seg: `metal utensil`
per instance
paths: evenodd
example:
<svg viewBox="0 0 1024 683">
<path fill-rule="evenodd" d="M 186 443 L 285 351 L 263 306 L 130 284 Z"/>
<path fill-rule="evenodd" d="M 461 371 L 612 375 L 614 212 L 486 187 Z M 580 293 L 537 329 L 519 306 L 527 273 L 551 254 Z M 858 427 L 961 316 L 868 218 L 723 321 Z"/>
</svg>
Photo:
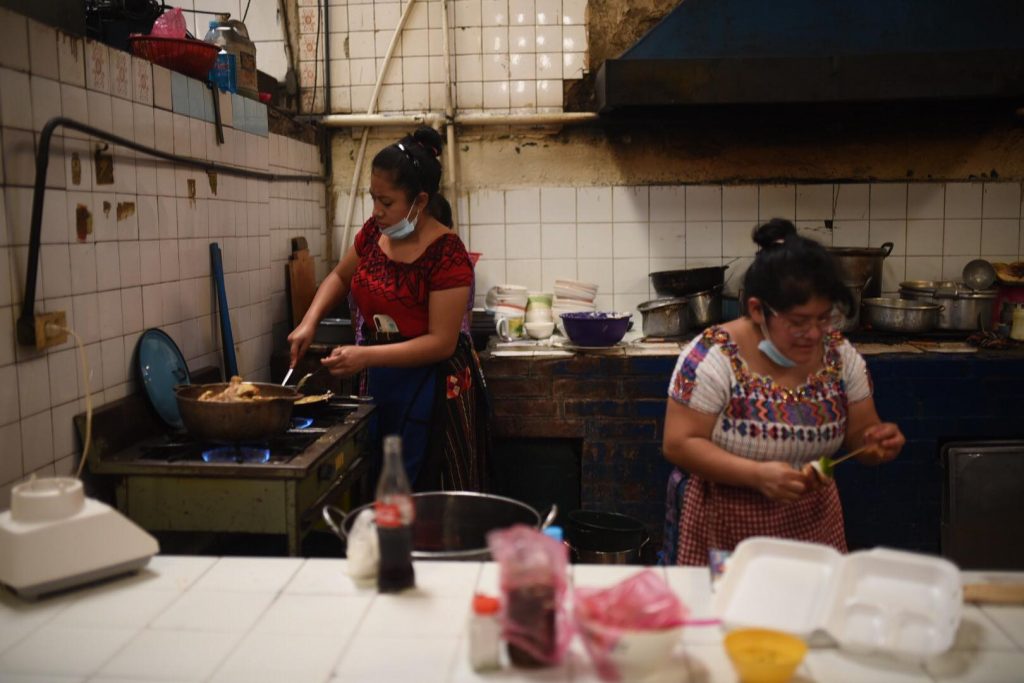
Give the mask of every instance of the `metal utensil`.
<svg viewBox="0 0 1024 683">
<path fill-rule="evenodd" d="M 282 382 L 281 381 L 281 386 L 286 386 L 288 381 L 292 375 L 294 371 L 294 367 L 290 367 L 287 372 Z"/>
<path fill-rule="evenodd" d="M 325 366 L 321 366 L 321 367 L 303 376 L 298 382 L 295 387 L 296 391 L 299 391 L 304 384 L 312 377 L 323 370 Z"/>
</svg>

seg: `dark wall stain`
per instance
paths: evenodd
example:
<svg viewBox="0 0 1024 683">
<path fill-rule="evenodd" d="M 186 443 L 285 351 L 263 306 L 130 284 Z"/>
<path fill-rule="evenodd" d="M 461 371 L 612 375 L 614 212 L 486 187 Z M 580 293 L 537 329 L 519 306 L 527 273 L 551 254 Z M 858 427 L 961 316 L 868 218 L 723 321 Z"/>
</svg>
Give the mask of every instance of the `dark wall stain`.
<svg viewBox="0 0 1024 683">
<path fill-rule="evenodd" d="M 108 185 L 114 183 L 114 175 L 113 154 L 107 151 L 108 147 L 104 146 L 96 150 L 95 155 L 95 163 L 96 185 Z"/>
<path fill-rule="evenodd" d="M 112 208 L 112 204 L 108 201 L 104 201 L 102 206 L 104 215 L 109 218 L 110 212 Z"/>
<path fill-rule="evenodd" d="M 75 185 L 81 185 L 81 177 L 82 169 L 80 156 L 78 152 L 73 152 L 71 156 L 71 163 L 72 183 Z"/>
<path fill-rule="evenodd" d="M 76 209 L 76 234 L 79 241 L 85 241 L 89 235 L 93 233 L 92 226 L 92 216 L 87 206 L 83 204 L 77 204 Z"/>
<path fill-rule="evenodd" d="M 116 210 L 116 215 L 117 221 L 124 221 L 135 213 L 135 202 L 118 202 Z"/>
<path fill-rule="evenodd" d="M 218 180 L 217 173 L 212 171 L 208 171 L 207 174 L 208 179 L 211 192 L 215 197 L 217 194 L 217 188 Z"/>
</svg>

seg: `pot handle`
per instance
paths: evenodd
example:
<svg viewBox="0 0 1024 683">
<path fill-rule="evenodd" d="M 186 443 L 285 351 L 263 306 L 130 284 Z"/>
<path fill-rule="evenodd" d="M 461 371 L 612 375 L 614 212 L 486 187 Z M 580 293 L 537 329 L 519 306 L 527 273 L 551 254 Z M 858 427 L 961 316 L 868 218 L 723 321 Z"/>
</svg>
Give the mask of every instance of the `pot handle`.
<svg viewBox="0 0 1024 683">
<path fill-rule="evenodd" d="M 558 513 L 557 504 L 552 504 L 551 508 L 548 513 L 545 517 L 541 525 L 540 530 L 542 531 L 548 528 L 554 521 Z"/>
<path fill-rule="evenodd" d="M 890 242 L 886 242 L 881 245 L 880 249 L 882 250 L 883 254 L 883 258 L 889 256 L 894 247 L 894 243 Z"/>
<path fill-rule="evenodd" d="M 331 505 L 325 504 L 322 511 L 323 518 L 328 527 L 341 539 L 347 541 L 347 534 L 344 529 L 344 524 L 347 514 L 343 511 Z M 336 523 L 333 517 L 332 513 L 340 515 L 341 523 Z"/>
</svg>

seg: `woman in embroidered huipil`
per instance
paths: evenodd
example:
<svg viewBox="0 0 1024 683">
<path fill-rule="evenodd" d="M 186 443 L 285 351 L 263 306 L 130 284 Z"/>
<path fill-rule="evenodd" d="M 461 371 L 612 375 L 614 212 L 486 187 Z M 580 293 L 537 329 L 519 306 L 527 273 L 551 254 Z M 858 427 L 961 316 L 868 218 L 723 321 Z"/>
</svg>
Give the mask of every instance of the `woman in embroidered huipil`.
<svg viewBox="0 0 1024 683">
<path fill-rule="evenodd" d="M 334 376 L 348 376 L 365 371 L 364 387 L 377 403 L 376 424 L 379 435 L 402 434 L 403 459 L 414 490 L 487 490 L 489 447 L 486 390 L 479 364 L 468 335 L 461 332 L 474 280 L 474 271 L 469 255 L 458 235 L 440 220 L 450 208 L 438 193 L 441 174 L 440 156 L 442 139 L 434 129 L 425 127 L 380 151 L 373 159 L 370 184 L 373 212 L 337 266 L 325 277 L 302 321 L 289 336 L 292 367 L 308 349 L 320 319 L 350 293 L 355 303 L 354 319 L 361 324 L 357 345 L 336 347 L 322 362 Z"/>
<path fill-rule="evenodd" d="M 819 479 L 807 465 L 840 449 L 874 446 L 857 459 L 871 465 L 894 459 L 906 441 L 896 424 L 882 422 L 876 411 L 866 364 L 856 350 L 833 328 L 841 311 L 850 311 L 854 303 L 830 254 L 818 243 L 798 235 L 791 221 L 775 219 L 755 229 L 753 239 L 761 247 L 743 279 L 744 317 L 704 331 L 681 351 L 670 383 L 663 444 L 664 456 L 687 474 L 678 521 L 677 563 L 693 565 L 707 564 L 710 549 L 732 550 L 743 538 L 761 535 L 824 543 L 846 552 L 842 510 L 834 481 Z"/>
</svg>

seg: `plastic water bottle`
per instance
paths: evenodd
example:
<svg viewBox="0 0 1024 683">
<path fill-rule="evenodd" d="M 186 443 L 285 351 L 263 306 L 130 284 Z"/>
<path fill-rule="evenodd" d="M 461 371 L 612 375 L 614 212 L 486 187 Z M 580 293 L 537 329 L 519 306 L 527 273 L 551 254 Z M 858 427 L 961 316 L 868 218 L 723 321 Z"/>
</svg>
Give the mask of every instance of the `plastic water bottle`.
<svg viewBox="0 0 1024 683">
<path fill-rule="evenodd" d="M 475 594 L 472 603 L 472 611 L 469 622 L 469 656 L 472 669 L 478 672 L 493 671 L 501 668 L 500 650 L 502 625 L 499 620 L 500 603 L 498 599 L 487 595 Z"/>
<path fill-rule="evenodd" d="M 401 436 L 391 435 L 384 439 L 384 466 L 377 486 L 375 507 L 380 557 L 378 576 L 378 590 L 385 593 L 402 591 L 415 585 L 415 577 L 412 562 L 412 526 L 415 514 L 411 491 L 402 458 Z"/>
</svg>

